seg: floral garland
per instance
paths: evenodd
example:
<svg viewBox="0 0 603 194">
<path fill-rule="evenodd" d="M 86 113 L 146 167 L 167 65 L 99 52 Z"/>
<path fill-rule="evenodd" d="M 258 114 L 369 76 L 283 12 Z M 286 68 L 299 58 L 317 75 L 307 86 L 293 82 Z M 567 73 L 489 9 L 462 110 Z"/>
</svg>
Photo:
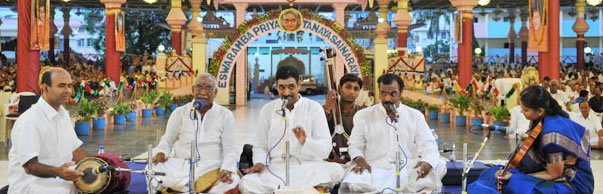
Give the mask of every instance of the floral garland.
<svg viewBox="0 0 603 194">
<path fill-rule="evenodd" d="M 278 19 L 281 10 L 272 10 L 264 14 L 258 14 L 251 19 L 240 24 L 226 36 L 221 46 L 214 52 L 213 59 L 209 66 L 209 72 L 213 75 L 217 75 L 222 61 L 226 52 L 238 38 L 252 27 L 270 20 Z M 301 12 L 304 18 L 318 22 L 329 27 L 339 35 L 343 39 L 345 43 L 351 47 L 354 54 L 357 57 L 361 72 L 363 77 L 371 77 L 372 75 L 370 64 L 365 57 L 363 48 L 358 45 L 352 35 L 339 24 L 322 16 L 318 15 L 307 9 L 303 9 Z"/>
</svg>

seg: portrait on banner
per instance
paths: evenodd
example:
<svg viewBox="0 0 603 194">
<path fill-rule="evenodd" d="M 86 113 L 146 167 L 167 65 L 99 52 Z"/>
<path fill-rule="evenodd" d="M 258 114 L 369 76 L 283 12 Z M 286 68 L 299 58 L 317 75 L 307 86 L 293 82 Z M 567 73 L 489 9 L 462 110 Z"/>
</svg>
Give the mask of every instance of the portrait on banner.
<svg viewBox="0 0 603 194">
<path fill-rule="evenodd" d="M 298 10 L 291 8 L 281 11 L 278 22 L 281 29 L 282 30 L 289 33 L 298 32 L 296 31 L 300 30 L 303 24 L 303 16 Z"/>
<path fill-rule="evenodd" d="M 120 11 L 116 12 L 115 19 L 115 33 L 116 47 L 116 51 L 121 52 L 125 52 L 126 48 L 125 37 L 125 13 Z"/>
<path fill-rule="evenodd" d="M 529 10 L 530 14 L 529 25 L 529 33 L 528 50 L 532 52 L 548 52 L 548 38 L 549 40 L 548 31 L 548 0 L 529 0 Z"/>
<path fill-rule="evenodd" d="M 50 9 L 49 11 L 50 4 L 49 0 L 31 0 L 32 4 L 31 9 L 31 18 L 30 31 L 30 50 L 39 50 L 44 51 L 49 49 L 49 19 L 49 15 Z"/>
</svg>

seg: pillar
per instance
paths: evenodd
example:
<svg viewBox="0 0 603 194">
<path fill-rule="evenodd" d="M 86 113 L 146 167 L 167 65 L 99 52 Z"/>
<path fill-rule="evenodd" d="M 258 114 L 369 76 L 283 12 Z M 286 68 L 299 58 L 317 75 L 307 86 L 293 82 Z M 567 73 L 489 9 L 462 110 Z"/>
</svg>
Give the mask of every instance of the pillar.
<svg viewBox="0 0 603 194">
<path fill-rule="evenodd" d="M 247 46 L 243 49 L 242 49 L 236 61 L 236 78 L 235 82 L 236 86 L 236 95 L 235 93 L 236 98 L 235 101 L 236 105 L 245 105 L 247 98 L 246 99 L 247 91 L 246 93 L 247 85 Z M 236 10 L 236 23 L 238 27 L 241 24 L 245 21 L 245 16 L 246 10 L 248 6 L 248 3 L 233 3 Z"/>
<path fill-rule="evenodd" d="M 470 82 L 472 78 L 472 56 L 473 50 L 472 46 L 473 34 L 473 19 L 472 10 L 477 4 L 477 0 L 450 0 L 453 6 L 457 8 L 462 14 L 462 43 L 458 47 L 458 80 L 461 87 L 463 88 L 467 87 Z"/>
<path fill-rule="evenodd" d="M 70 65 L 70 36 L 72 32 L 72 30 L 69 24 L 70 18 L 70 8 L 68 7 L 62 7 L 61 10 L 63 13 L 64 24 L 62 30 L 61 29 L 61 34 L 63 34 L 64 45 L 63 54 L 63 61 L 68 65 Z"/>
<path fill-rule="evenodd" d="M 521 63 L 523 64 L 527 64 L 527 51 L 528 47 L 529 31 L 527 27 L 527 23 L 529 15 L 528 8 L 528 6 L 522 6 L 521 9 L 520 17 L 522 24 L 519 34 L 521 41 L 522 54 L 521 55 Z"/>
<path fill-rule="evenodd" d="M 38 82 L 40 68 L 39 61 L 39 50 L 30 50 L 31 10 L 31 1 L 22 1 L 17 2 L 18 15 L 17 42 L 17 85 L 17 92 L 33 92 L 40 95 L 40 93 Z"/>
<path fill-rule="evenodd" d="M 560 39 L 559 35 L 560 27 L 560 6 L 559 1 L 548 1 L 548 8 L 547 13 L 548 24 L 549 52 L 539 52 L 539 69 L 540 80 L 547 76 L 551 79 L 559 79 L 560 75 Z"/>
<path fill-rule="evenodd" d="M 345 23 L 345 8 L 346 8 L 348 4 L 346 3 L 333 3 L 332 5 L 335 11 L 335 21 L 345 29 L 346 24 Z M 345 70 L 345 60 L 343 56 L 337 55 L 335 59 L 335 77 L 334 77 L 336 84 L 340 84 L 339 83 L 340 78 L 344 76 Z"/>
<path fill-rule="evenodd" d="M 115 31 L 116 23 L 115 21 L 116 17 L 120 12 L 120 7 L 127 0 L 100 0 L 105 6 L 105 67 L 105 71 L 106 77 L 110 78 L 118 83 L 120 79 L 121 64 L 120 57 L 120 53 L 116 49 L 116 40 Z"/>
<path fill-rule="evenodd" d="M 510 27 L 508 32 L 507 37 L 509 41 L 509 64 L 511 64 L 515 62 L 515 40 L 517 36 L 517 32 L 516 34 L 514 27 L 515 19 L 515 9 L 513 8 L 509 8 L 508 10 Z"/>
<path fill-rule="evenodd" d="M 398 29 L 398 31 L 397 36 L 398 34 L 397 50 L 398 56 L 401 57 L 405 55 L 408 53 L 407 46 L 408 28 L 409 26 L 412 22 L 412 18 L 408 12 L 408 0 L 398 0 L 398 9 L 396 15 L 393 19 L 393 20 L 396 25 Z"/>
<path fill-rule="evenodd" d="M 200 8 L 201 0 L 191 0 L 192 8 L 192 18 L 188 25 L 188 29 L 191 30 L 193 39 L 191 41 L 193 51 L 192 56 L 193 70 L 196 72 L 203 73 L 207 71 L 206 56 L 206 52 L 207 40 L 203 26 L 204 25 L 197 20 L 198 16 L 199 17 L 201 9 Z"/>
<path fill-rule="evenodd" d="M 55 6 L 53 5 L 52 4 L 50 8 L 49 19 L 49 42 L 48 59 L 51 64 L 54 64 L 56 60 L 55 59 L 55 52 L 54 54 L 55 48 L 55 34 L 56 34 L 58 30 L 54 22 L 55 16 L 54 18 L 55 12 Z"/>
<path fill-rule="evenodd" d="M 387 34 L 388 30 L 389 32 L 390 26 L 387 21 L 387 17 L 389 0 L 377 0 L 380 7 L 379 10 L 380 13 L 379 16 L 383 21 L 378 23 L 376 27 L 377 38 L 374 41 L 375 46 L 374 55 L 375 62 L 374 68 L 373 89 L 375 96 L 375 103 L 378 103 L 380 100 L 379 90 L 377 81 L 378 77 L 382 75 L 386 70 L 388 66 L 387 46 L 388 46 Z"/>
<path fill-rule="evenodd" d="M 580 69 L 584 68 L 584 35 L 589 29 L 589 27 L 584 18 L 585 8 L 586 5 L 585 0 L 577 0 L 576 4 L 577 18 L 575 23 L 573 26 L 573 30 L 576 32 L 577 36 L 576 42 L 577 56 L 577 65 Z"/>
<path fill-rule="evenodd" d="M 170 25 L 171 29 L 172 37 L 171 35 L 172 52 L 179 55 L 182 55 L 182 26 L 184 26 L 187 20 L 187 19 L 181 8 L 181 5 L 182 1 L 180 0 L 172 0 L 171 5 L 171 9 L 166 19 L 167 23 Z"/>
</svg>

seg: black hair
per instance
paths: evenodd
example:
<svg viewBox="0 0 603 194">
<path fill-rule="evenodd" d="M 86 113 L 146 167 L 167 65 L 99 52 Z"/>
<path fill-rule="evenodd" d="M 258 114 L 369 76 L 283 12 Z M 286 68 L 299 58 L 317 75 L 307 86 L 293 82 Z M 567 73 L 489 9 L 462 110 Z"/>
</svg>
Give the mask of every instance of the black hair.
<svg viewBox="0 0 603 194">
<path fill-rule="evenodd" d="M 537 85 L 532 85 L 523 90 L 520 94 L 520 98 L 522 105 L 528 108 L 536 110 L 540 108 L 543 108 L 547 116 L 554 116 L 559 115 L 569 119 L 569 116 L 567 112 L 563 111 L 561 107 L 556 100 L 552 97 L 548 91 L 541 86 Z"/>
<path fill-rule="evenodd" d="M 388 73 L 380 76 L 377 81 L 380 84 L 392 84 L 393 81 L 395 81 L 397 82 L 399 86 L 400 91 L 401 93 L 404 88 L 404 83 L 402 79 L 398 76 L 394 74 Z"/>
<path fill-rule="evenodd" d="M 359 78 L 356 74 L 352 74 L 348 73 L 349 74 L 345 74 L 340 80 L 339 84 L 339 88 L 341 88 L 342 87 L 344 83 L 349 82 L 357 82 L 361 90 L 363 86 L 363 82 L 362 79 Z"/>
<path fill-rule="evenodd" d="M 49 70 L 45 71 L 42 75 L 41 82 L 39 83 L 43 84 L 47 84 L 48 86 L 52 86 L 52 82 L 51 78 L 53 70 L 52 72 L 52 70 Z"/>
<path fill-rule="evenodd" d="M 547 76 L 546 75 L 543 79 L 543 81 L 551 81 L 551 79 Z"/>
<path fill-rule="evenodd" d="M 581 90 L 579 94 L 579 97 L 587 97 L 589 93 L 587 90 Z"/>
<path fill-rule="evenodd" d="M 291 78 L 294 78 L 296 82 L 299 81 L 299 74 L 297 68 L 293 66 L 289 65 L 281 65 L 283 66 L 279 67 L 277 71 L 275 76 L 277 81 L 278 80 L 282 79 L 283 80 L 293 77 Z"/>
</svg>

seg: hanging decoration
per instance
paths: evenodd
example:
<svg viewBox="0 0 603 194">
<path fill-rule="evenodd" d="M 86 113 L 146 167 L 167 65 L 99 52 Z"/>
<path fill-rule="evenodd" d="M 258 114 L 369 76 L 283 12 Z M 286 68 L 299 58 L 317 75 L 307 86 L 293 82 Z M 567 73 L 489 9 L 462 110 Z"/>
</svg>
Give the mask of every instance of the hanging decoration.
<svg viewBox="0 0 603 194">
<path fill-rule="evenodd" d="M 528 50 L 532 52 L 549 52 L 548 39 L 549 39 L 548 34 L 549 29 L 548 26 L 548 0 L 529 0 L 529 16 L 530 14 L 529 30 L 530 34 L 528 44 Z"/>
</svg>

